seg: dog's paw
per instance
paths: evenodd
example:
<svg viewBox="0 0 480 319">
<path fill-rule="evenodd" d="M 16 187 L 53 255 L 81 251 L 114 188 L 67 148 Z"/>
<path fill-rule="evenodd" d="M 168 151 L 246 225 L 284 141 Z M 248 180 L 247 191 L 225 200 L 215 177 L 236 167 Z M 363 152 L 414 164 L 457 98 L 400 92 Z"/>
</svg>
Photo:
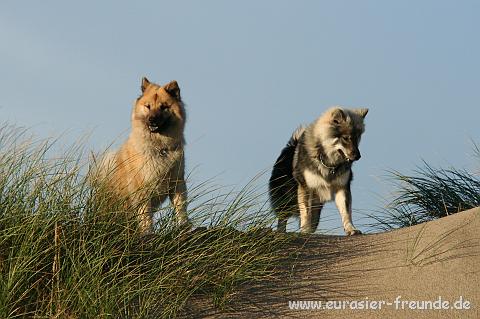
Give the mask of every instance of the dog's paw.
<svg viewBox="0 0 480 319">
<path fill-rule="evenodd" d="M 346 231 L 346 235 L 349 236 L 360 235 L 363 233 L 360 230 L 356 229 L 353 229 Z"/>
<path fill-rule="evenodd" d="M 193 234 L 204 233 L 208 231 L 208 228 L 203 226 L 198 226 L 200 227 L 192 227 L 189 231 L 189 233 Z"/>
<path fill-rule="evenodd" d="M 194 227 L 194 225 L 188 220 L 184 220 L 186 221 L 182 221 L 179 223 L 179 227 L 183 230 L 187 231 L 191 231 Z"/>
</svg>

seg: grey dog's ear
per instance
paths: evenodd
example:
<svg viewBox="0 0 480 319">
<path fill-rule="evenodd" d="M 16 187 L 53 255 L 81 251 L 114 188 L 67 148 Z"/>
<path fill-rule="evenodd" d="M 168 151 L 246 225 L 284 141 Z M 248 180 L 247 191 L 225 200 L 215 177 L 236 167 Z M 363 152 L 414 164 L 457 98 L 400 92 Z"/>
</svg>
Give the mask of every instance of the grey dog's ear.
<svg viewBox="0 0 480 319">
<path fill-rule="evenodd" d="M 141 85 L 141 89 L 142 93 L 145 92 L 146 88 L 150 85 L 150 81 L 145 77 L 143 77 L 142 80 Z"/>
<path fill-rule="evenodd" d="M 335 124 L 340 124 L 340 123 L 345 121 L 346 117 L 346 116 L 342 109 L 340 108 L 336 108 L 332 110 L 331 117 L 331 122 Z"/>
<path fill-rule="evenodd" d="M 178 100 L 181 100 L 180 93 L 180 89 L 178 85 L 177 81 L 173 80 L 164 86 L 164 88 L 170 95 Z"/>
<path fill-rule="evenodd" d="M 360 109 L 356 109 L 355 112 L 361 116 L 363 118 L 365 118 L 369 110 L 368 108 L 358 108 Z"/>
</svg>

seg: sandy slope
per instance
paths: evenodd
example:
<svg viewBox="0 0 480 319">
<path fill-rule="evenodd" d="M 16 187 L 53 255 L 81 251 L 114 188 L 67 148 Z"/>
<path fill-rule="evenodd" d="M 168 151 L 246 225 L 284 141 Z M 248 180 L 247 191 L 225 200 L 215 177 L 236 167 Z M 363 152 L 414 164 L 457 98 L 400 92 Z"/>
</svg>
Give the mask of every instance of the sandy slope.
<svg viewBox="0 0 480 319">
<path fill-rule="evenodd" d="M 276 281 L 253 287 L 247 287 L 237 295 L 230 309 L 220 312 L 215 310 L 205 302 L 192 302 L 190 315 L 201 318 L 400 318 L 480 318 L 480 207 L 424 224 L 385 233 L 352 237 L 320 236 L 316 235 L 298 239 L 288 250 L 297 256 L 286 262 L 285 269 L 278 277 Z M 346 310 L 297 310 L 289 308 L 289 301 L 367 301 L 383 301 L 393 305 L 383 304 L 382 309 L 370 310 L 349 309 L 353 306 L 346 304 Z M 463 297 L 463 308 L 470 301 L 470 310 L 411 310 L 409 304 L 404 303 L 402 309 L 402 301 L 437 301 L 437 306 L 439 297 L 452 303 Z M 393 303 L 399 295 L 398 304 Z"/>
</svg>

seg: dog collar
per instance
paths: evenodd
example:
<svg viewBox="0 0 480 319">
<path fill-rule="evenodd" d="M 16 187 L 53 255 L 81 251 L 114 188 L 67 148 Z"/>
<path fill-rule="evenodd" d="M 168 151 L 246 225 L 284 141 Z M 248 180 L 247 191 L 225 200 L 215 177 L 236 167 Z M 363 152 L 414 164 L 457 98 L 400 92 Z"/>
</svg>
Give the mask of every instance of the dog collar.
<svg viewBox="0 0 480 319">
<path fill-rule="evenodd" d="M 324 163 L 323 160 L 322 156 L 320 156 L 319 159 L 320 162 L 323 167 L 329 170 L 329 174 L 332 175 L 333 175 L 344 165 L 348 163 L 347 161 L 345 164 L 345 162 L 338 164 L 340 165 L 334 166 L 329 166 Z"/>
<path fill-rule="evenodd" d="M 162 148 L 164 149 L 160 149 L 159 154 L 160 152 L 160 156 L 164 157 L 168 155 L 168 152 L 171 151 L 167 148 Z"/>
<path fill-rule="evenodd" d="M 165 157 L 171 152 L 177 151 L 180 148 L 180 144 L 177 144 L 172 147 L 161 148 L 159 151 L 159 153 L 161 157 Z"/>
<path fill-rule="evenodd" d="M 338 166 L 329 166 L 324 163 L 322 157 L 319 157 L 319 160 L 321 164 L 324 168 L 329 169 L 329 174 L 334 175 L 337 169 L 341 164 Z"/>
</svg>

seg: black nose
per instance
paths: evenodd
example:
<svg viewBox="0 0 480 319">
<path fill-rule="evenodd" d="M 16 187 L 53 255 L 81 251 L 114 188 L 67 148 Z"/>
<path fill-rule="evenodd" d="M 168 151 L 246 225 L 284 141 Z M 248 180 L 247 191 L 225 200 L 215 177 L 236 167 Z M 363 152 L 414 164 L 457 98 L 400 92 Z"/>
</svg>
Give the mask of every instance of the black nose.
<svg viewBox="0 0 480 319">
<path fill-rule="evenodd" d="M 357 152 L 354 157 L 355 162 L 356 161 L 360 159 L 361 157 L 361 156 L 360 152 Z"/>
<path fill-rule="evenodd" d="M 161 118 L 157 117 L 153 117 L 148 120 L 148 124 L 151 126 L 159 126 L 163 123 L 162 122 Z"/>
</svg>

